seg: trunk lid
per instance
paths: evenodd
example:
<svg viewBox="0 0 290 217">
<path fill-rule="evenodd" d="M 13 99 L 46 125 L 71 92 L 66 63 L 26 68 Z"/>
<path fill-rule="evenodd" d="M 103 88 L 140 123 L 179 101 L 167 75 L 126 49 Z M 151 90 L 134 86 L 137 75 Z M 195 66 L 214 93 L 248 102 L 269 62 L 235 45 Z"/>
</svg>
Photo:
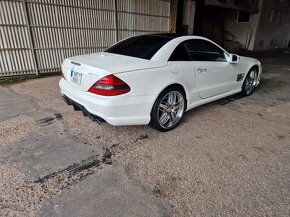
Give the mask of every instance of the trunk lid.
<svg viewBox="0 0 290 217">
<path fill-rule="evenodd" d="M 65 59 L 62 65 L 62 70 L 66 80 L 79 89 L 86 91 L 98 80 L 110 74 L 115 74 L 122 73 L 130 71 L 140 70 L 152 68 L 157 68 L 165 66 L 168 63 L 163 63 L 149 60 L 132 57 L 109 53 L 103 52 L 78 56 Z"/>
</svg>

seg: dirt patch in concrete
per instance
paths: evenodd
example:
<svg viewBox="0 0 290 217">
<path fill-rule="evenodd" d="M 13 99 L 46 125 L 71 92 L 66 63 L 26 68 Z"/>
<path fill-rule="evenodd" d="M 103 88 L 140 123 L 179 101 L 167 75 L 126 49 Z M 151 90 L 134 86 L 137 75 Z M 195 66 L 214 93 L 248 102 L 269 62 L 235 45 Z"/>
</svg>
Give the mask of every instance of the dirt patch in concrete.
<svg viewBox="0 0 290 217">
<path fill-rule="evenodd" d="M 0 127 L 0 148 L 1 148 L 6 145 L 13 142 L 19 141 L 26 135 L 32 131 L 37 129 L 39 127 L 38 126 L 32 118 L 25 115 L 21 115 L 16 117 L 15 117 L 5 121 L 2 121 Z"/>
</svg>

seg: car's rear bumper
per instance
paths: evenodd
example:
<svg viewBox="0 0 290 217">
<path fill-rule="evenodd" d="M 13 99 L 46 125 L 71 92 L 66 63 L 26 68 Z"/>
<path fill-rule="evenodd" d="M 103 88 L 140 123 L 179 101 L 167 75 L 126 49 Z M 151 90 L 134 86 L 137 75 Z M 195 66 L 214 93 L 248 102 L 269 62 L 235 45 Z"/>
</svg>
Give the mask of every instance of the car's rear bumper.
<svg viewBox="0 0 290 217">
<path fill-rule="evenodd" d="M 99 118 L 102 123 L 102 119 L 112 125 L 118 126 L 119 125 L 144 125 L 150 123 L 150 115 L 153 104 L 155 100 L 156 96 L 151 95 L 147 96 L 131 96 L 126 94 L 118 96 L 108 97 L 101 96 L 84 91 L 82 91 L 76 88 L 64 79 L 61 79 L 59 84 L 63 97 L 70 100 L 72 104 L 79 108 L 86 114 L 91 118 L 95 117 Z"/>
<path fill-rule="evenodd" d="M 86 116 L 90 117 L 91 120 L 94 121 L 98 122 L 99 124 L 105 122 L 105 120 L 100 117 L 93 114 L 88 111 L 85 107 L 71 99 L 64 94 L 63 93 L 62 97 L 65 102 L 69 105 L 72 105 L 74 109 L 78 111 L 82 111 L 83 115 Z"/>
</svg>

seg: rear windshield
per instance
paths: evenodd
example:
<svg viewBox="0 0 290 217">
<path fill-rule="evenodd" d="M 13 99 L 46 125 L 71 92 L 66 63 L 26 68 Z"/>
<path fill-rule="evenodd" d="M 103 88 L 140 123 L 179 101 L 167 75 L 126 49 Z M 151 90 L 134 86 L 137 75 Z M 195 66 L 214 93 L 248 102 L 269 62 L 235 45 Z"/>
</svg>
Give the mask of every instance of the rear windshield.
<svg viewBox="0 0 290 217">
<path fill-rule="evenodd" d="M 122 41 L 105 50 L 105 52 L 124 55 L 134 57 L 145 59 L 151 59 L 158 50 L 169 41 L 173 39 L 170 37 L 162 36 L 150 35 L 146 35 L 144 36 L 138 36 L 129 38 Z"/>
</svg>

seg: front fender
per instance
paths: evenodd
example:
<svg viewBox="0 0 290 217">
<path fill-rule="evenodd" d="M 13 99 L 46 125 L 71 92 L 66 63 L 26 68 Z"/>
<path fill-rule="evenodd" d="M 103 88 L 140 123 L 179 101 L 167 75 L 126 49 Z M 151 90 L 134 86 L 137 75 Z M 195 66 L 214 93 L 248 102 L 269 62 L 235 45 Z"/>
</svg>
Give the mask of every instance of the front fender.
<svg viewBox="0 0 290 217">
<path fill-rule="evenodd" d="M 262 74 L 262 67 L 260 61 L 254 58 L 246 57 L 241 56 L 238 65 L 239 63 L 239 72 L 245 74 L 243 82 L 247 74 L 250 70 L 252 68 L 256 66 L 257 68 L 258 66 L 258 84 L 259 84 Z"/>
</svg>

